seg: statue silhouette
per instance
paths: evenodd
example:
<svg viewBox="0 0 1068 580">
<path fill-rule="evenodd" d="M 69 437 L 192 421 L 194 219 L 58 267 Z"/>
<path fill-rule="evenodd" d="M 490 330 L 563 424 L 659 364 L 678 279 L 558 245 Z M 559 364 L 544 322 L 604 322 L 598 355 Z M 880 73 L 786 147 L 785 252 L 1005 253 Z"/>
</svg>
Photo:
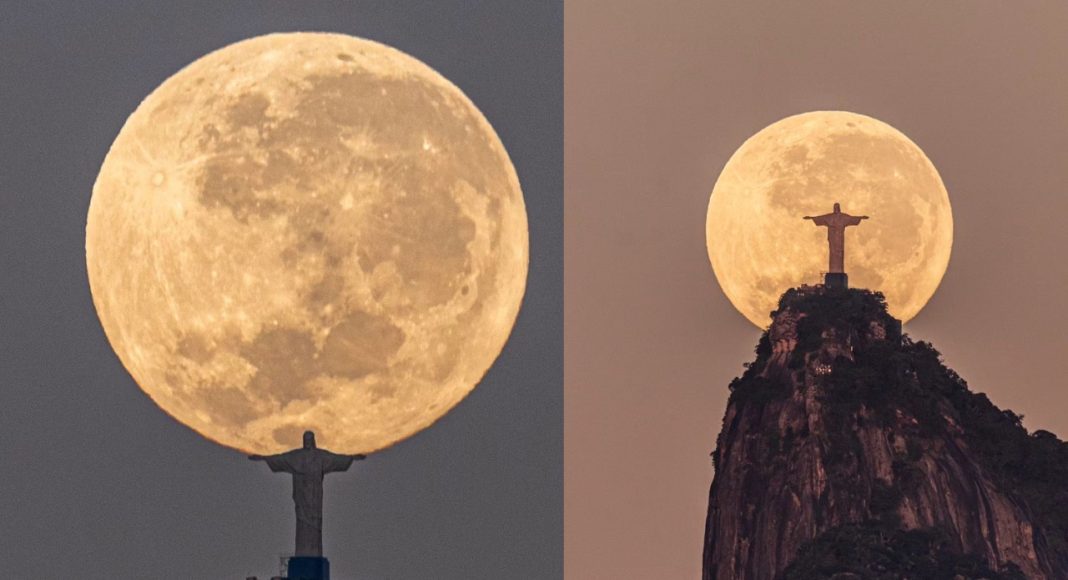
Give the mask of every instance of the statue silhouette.
<svg viewBox="0 0 1068 580">
<path fill-rule="evenodd" d="M 818 216 L 804 216 L 803 219 L 812 220 L 816 226 L 828 227 L 829 259 L 829 273 L 844 273 L 844 232 L 846 227 L 858 225 L 863 220 L 870 218 L 866 216 L 854 216 L 841 212 L 839 203 L 834 203 L 832 213 L 825 214 Z"/>
<path fill-rule="evenodd" d="M 295 504 L 296 520 L 295 556 L 322 557 L 322 526 L 323 480 L 325 474 L 333 472 L 344 472 L 350 467 L 353 461 L 366 459 L 365 455 L 340 455 L 316 447 L 314 432 L 306 431 L 303 436 L 303 447 L 279 454 L 267 456 L 257 455 L 248 455 L 250 460 L 265 461 L 272 472 L 284 472 L 292 474 L 293 486 L 292 496 Z"/>
</svg>

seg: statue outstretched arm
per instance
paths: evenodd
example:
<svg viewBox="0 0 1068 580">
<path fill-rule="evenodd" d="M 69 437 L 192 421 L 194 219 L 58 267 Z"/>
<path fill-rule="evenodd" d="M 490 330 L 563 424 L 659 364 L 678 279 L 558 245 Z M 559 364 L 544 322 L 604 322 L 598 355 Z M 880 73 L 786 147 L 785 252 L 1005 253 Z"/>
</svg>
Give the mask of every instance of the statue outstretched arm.
<svg viewBox="0 0 1068 580">
<path fill-rule="evenodd" d="M 294 464 L 289 460 L 291 453 L 282 453 L 282 454 L 263 456 L 265 455 L 251 454 L 247 456 L 249 460 L 256 461 L 265 461 L 272 472 L 276 472 L 283 471 L 293 473 L 295 468 Z"/>
<path fill-rule="evenodd" d="M 333 472 L 346 471 L 354 461 L 365 459 L 366 455 L 346 455 L 338 454 L 323 450 L 321 450 L 320 456 L 322 459 L 323 472 Z"/>
</svg>

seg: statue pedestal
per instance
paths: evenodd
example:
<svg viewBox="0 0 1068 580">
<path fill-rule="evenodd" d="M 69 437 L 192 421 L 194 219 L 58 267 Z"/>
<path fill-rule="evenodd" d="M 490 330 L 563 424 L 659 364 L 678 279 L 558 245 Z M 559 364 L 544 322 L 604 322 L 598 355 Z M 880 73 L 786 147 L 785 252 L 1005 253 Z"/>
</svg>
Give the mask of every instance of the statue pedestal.
<svg viewBox="0 0 1068 580">
<path fill-rule="evenodd" d="M 323 557 L 301 556 L 293 556 L 288 561 L 286 580 L 329 580 L 329 563 L 327 559 Z"/>
<path fill-rule="evenodd" d="M 824 284 L 826 288 L 842 289 L 848 289 L 848 276 L 844 273 L 835 273 L 829 272 L 825 274 Z"/>
</svg>

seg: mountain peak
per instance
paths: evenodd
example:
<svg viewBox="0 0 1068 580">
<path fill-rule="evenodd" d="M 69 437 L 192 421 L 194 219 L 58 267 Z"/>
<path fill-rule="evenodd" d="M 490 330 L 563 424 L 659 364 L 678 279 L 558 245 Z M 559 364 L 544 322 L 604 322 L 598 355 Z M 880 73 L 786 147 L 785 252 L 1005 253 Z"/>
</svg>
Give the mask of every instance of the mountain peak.
<svg viewBox="0 0 1068 580">
<path fill-rule="evenodd" d="M 1068 578 L 1068 488 L 1068 446 L 1047 432 L 1027 433 L 1016 414 L 998 409 L 984 395 L 972 393 L 962 378 L 945 366 L 933 346 L 902 334 L 900 322 L 889 315 L 883 295 L 864 290 L 817 286 L 792 289 L 784 294 L 744 373 L 730 384 L 731 395 L 713 457 L 716 468 L 706 526 L 704 573 L 705 580 L 803 580 L 849 574 L 840 578 L 933 578 L 931 570 L 954 571 L 945 578 Z"/>
</svg>

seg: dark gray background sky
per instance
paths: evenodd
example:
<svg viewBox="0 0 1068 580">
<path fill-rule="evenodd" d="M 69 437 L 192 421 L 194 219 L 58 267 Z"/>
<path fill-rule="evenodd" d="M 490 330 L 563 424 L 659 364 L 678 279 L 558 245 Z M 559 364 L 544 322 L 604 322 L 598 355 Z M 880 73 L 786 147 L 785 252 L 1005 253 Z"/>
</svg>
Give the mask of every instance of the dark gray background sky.
<svg viewBox="0 0 1068 580">
<path fill-rule="evenodd" d="M 439 0 L 416 2 L 80 1 L 0 4 L 0 553 L 0 569 L 6 577 L 41 579 L 224 579 L 277 574 L 277 554 L 292 550 L 293 514 L 289 478 L 208 441 L 166 416 L 140 391 L 111 350 L 93 309 L 85 271 L 84 224 L 93 182 L 112 140 L 142 98 L 178 69 L 214 49 L 261 33 L 298 30 L 343 32 L 383 42 L 423 60 L 462 89 L 495 127 L 515 165 L 524 191 L 530 224 L 531 262 L 524 306 L 504 352 L 472 395 L 430 429 L 326 480 L 324 540 L 335 578 L 443 579 L 560 578 L 562 566 L 562 6 L 560 1 L 514 2 Z"/>
<path fill-rule="evenodd" d="M 949 270 L 931 302 L 905 329 L 915 338 L 932 341 L 974 390 L 986 392 L 996 404 L 1025 414 L 1025 425 L 1068 436 L 1068 390 L 1063 363 L 1068 347 L 1068 226 L 1068 2 L 960 0 L 877 2 L 829 1 L 567 0 L 565 9 L 566 327 L 565 573 L 580 580 L 699 578 L 713 443 L 721 427 L 728 382 L 751 360 L 759 332 L 730 306 L 715 280 L 705 250 L 705 217 L 710 191 L 729 156 L 752 134 L 782 117 L 810 110 L 843 109 L 874 116 L 903 131 L 927 153 L 947 185 L 955 220 L 955 239 Z"/>
</svg>

